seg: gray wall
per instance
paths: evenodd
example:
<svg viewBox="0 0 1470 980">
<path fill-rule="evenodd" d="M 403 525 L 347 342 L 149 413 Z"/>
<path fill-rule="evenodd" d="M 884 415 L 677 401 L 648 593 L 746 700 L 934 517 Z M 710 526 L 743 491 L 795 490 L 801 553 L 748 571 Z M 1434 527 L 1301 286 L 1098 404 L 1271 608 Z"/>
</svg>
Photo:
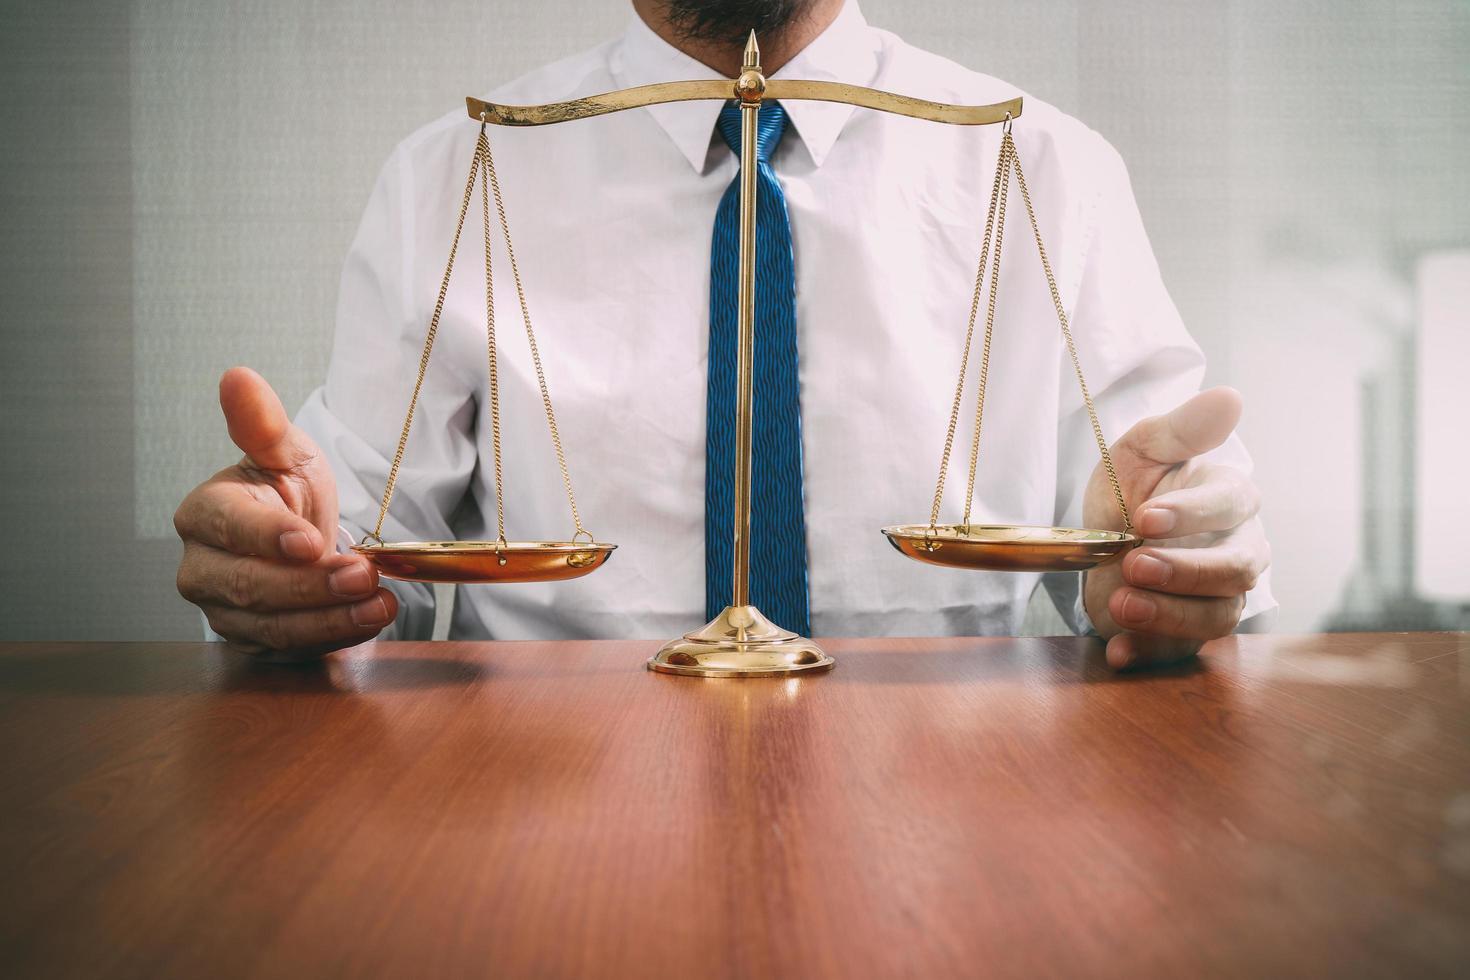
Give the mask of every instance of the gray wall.
<svg viewBox="0 0 1470 980">
<path fill-rule="evenodd" d="M 632 14 L 622 2 L 364 2 L 137 0 L 133 3 L 6 3 L 0 11 L 0 168 L 6 219 L 0 254 L 4 356 L 0 361 L 1 506 L 10 554 L 0 573 L 0 639 L 196 637 L 199 622 L 173 592 L 172 506 L 188 488 L 233 457 L 213 400 L 217 373 L 235 362 L 260 368 L 293 407 L 319 380 L 326 362 L 338 267 L 377 168 L 397 139 L 472 93 L 611 36 Z M 1017 84 L 1079 116 L 1109 137 L 1129 161 L 1145 218 L 1176 300 L 1211 359 L 1211 380 L 1236 384 L 1247 396 L 1246 439 L 1258 459 L 1286 629 L 1382 622 L 1428 626 L 1461 614 L 1465 593 L 1439 583 L 1440 605 L 1421 602 L 1413 571 L 1414 453 L 1451 451 L 1443 413 L 1415 411 L 1416 271 L 1426 257 L 1470 251 L 1470 5 L 1460 0 L 1083 2 L 1079 0 L 868 0 L 867 18 L 924 46 Z M 345 96 L 372 113 L 344 114 Z"/>
</svg>

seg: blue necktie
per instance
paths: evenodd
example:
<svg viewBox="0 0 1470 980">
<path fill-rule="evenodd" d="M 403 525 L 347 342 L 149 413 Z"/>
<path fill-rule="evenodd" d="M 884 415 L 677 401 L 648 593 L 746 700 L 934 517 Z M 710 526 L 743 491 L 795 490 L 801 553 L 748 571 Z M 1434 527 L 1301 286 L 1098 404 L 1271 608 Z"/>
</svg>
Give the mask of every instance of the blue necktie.
<svg viewBox="0 0 1470 980">
<path fill-rule="evenodd" d="M 811 636 L 804 513 L 793 246 L 785 197 L 769 161 L 786 127 L 787 117 L 780 103 L 766 102 L 758 114 L 755 325 L 750 595 L 752 603 L 776 624 L 803 636 Z M 739 175 L 720 199 L 712 241 L 706 476 L 706 617 L 712 620 L 730 602 L 732 591 L 732 538 L 737 358 Z M 733 151 L 739 154 L 741 119 L 739 106 L 732 101 L 721 110 L 717 129 Z"/>
</svg>

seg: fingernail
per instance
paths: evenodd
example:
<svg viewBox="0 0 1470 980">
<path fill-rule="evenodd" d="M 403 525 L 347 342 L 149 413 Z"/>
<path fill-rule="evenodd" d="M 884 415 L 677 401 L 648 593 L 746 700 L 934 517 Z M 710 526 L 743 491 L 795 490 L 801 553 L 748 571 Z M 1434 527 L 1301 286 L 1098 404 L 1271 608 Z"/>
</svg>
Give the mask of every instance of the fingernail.
<svg viewBox="0 0 1470 980">
<path fill-rule="evenodd" d="M 309 561 L 316 558 L 316 550 L 313 546 L 310 537 L 303 531 L 288 531 L 281 535 L 279 541 L 282 552 L 288 557 L 296 560 Z"/>
<path fill-rule="evenodd" d="M 1134 560 L 1130 569 L 1130 578 L 1135 584 L 1154 587 L 1163 586 L 1168 582 L 1171 574 L 1171 566 L 1166 562 L 1156 557 L 1140 553 Z"/>
<path fill-rule="evenodd" d="M 1146 510 L 1140 519 L 1139 526 L 1140 530 L 1145 536 L 1157 538 L 1167 536 L 1175 527 L 1177 518 L 1173 511 L 1163 508 Z"/>
<path fill-rule="evenodd" d="M 381 596 L 376 595 L 369 599 L 353 605 L 351 609 L 352 620 L 355 625 L 361 627 L 379 626 L 385 624 L 388 620 L 386 605 Z"/>
<path fill-rule="evenodd" d="M 1141 593 L 1135 592 L 1130 592 L 1125 595 L 1121 608 L 1122 618 L 1130 623 L 1141 624 L 1151 621 L 1157 613 L 1157 607 L 1154 601 Z"/>
<path fill-rule="evenodd" d="M 328 580 L 329 589 L 333 594 L 344 597 L 352 597 L 368 594 L 373 588 L 372 576 L 365 564 L 355 563 L 337 569 L 330 574 Z"/>
</svg>

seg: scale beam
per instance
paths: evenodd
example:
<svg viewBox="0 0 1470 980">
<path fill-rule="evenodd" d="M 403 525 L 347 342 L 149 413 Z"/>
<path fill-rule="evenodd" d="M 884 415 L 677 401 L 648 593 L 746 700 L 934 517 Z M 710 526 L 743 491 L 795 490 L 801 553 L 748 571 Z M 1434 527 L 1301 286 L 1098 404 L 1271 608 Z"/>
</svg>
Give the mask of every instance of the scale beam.
<svg viewBox="0 0 1470 980">
<path fill-rule="evenodd" d="M 969 106 L 940 103 L 850 84 L 826 81 L 782 80 L 767 80 L 765 98 L 780 100 L 809 100 L 842 103 L 925 120 L 957 125 L 989 125 L 1003 123 L 1009 115 L 1013 120 L 1021 115 L 1023 102 L 1021 96 L 995 104 Z"/>
<path fill-rule="evenodd" d="M 599 116 L 634 108 L 685 101 L 738 99 L 737 80 L 705 80 L 657 83 L 556 103 L 519 106 L 488 102 L 472 97 L 465 99 L 469 117 L 495 125 L 519 127 L 545 125 Z M 786 101 L 806 100 L 842 103 L 931 121 L 959 125 L 991 125 L 1017 118 L 1022 114 L 1022 97 L 987 105 L 964 106 L 939 103 L 869 88 L 837 82 L 775 79 L 765 81 L 764 98 Z"/>
</svg>

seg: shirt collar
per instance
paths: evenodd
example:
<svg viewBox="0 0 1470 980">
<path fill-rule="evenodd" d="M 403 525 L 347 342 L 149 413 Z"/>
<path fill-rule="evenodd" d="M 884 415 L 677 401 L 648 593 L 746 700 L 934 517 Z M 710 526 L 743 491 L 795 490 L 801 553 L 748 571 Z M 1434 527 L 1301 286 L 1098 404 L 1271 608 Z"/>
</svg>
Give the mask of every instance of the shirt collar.
<svg viewBox="0 0 1470 980">
<path fill-rule="evenodd" d="M 879 40 L 862 15 L 856 0 L 848 0 L 834 21 L 800 53 L 771 77 L 779 79 L 788 78 L 838 81 L 862 85 L 871 84 L 877 74 Z M 610 69 L 618 85 L 627 87 L 665 81 L 715 79 L 723 76 L 661 39 L 635 14 L 625 33 L 610 54 Z M 705 172 L 721 103 L 712 100 L 661 104 L 646 108 L 696 171 Z M 783 103 L 791 125 L 816 165 L 821 166 L 855 107 L 846 104 L 802 100 Z"/>
</svg>

